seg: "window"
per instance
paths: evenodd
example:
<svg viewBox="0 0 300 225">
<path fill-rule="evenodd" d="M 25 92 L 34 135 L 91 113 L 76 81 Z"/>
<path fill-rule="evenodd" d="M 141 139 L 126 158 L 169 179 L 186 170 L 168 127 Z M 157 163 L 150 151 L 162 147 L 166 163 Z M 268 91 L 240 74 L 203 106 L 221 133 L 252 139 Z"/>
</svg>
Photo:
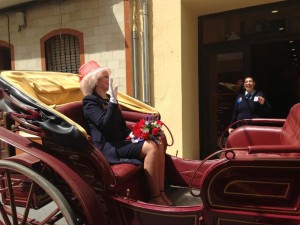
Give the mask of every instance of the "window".
<svg viewBox="0 0 300 225">
<path fill-rule="evenodd" d="M 57 35 L 49 39 L 45 42 L 46 70 L 51 71 L 66 72 L 77 73 L 78 69 L 80 66 L 80 59 L 79 42 L 79 38 L 73 35 L 67 34 L 63 34 L 61 35 Z"/>
<path fill-rule="evenodd" d="M 60 30 L 55 30 L 47 34 L 41 38 L 41 52 L 42 66 L 42 70 L 51 71 L 61 72 L 78 73 L 78 69 L 84 62 L 83 33 L 72 29 L 58 29 Z"/>
</svg>

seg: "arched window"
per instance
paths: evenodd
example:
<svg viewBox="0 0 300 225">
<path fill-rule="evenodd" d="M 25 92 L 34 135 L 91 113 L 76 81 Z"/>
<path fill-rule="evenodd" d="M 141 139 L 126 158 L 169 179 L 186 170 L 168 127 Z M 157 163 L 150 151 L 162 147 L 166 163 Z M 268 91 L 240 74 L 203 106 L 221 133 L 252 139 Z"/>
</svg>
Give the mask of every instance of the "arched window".
<svg viewBox="0 0 300 225">
<path fill-rule="evenodd" d="M 41 42 L 42 46 L 44 57 L 42 56 L 42 60 L 44 58 L 44 61 L 42 66 L 43 70 L 60 72 L 64 72 L 77 73 L 80 66 L 83 62 L 83 42 L 81 33 L 68 30 L 65 29 L 63 33 L 60 29 L 59 33 L 55 31 L 49 34 L 42 38 Z"/>
</svg>

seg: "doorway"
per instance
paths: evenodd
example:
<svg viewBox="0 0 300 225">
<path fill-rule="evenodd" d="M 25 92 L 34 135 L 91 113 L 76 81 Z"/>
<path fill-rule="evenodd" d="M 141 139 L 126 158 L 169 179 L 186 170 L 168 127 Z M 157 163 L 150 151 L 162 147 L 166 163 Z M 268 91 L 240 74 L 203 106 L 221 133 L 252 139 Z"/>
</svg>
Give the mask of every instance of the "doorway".
<svg viewBox="0 0 300 225">
<path fill-rule="evenodd" d="M 221 135 L 230 123 L 235 99 L 239 89 L 239 82 L 245 72 L 250 72 L 256 78 L 256 88 L 265 93 L 272 107 L 272 111 L 269 117 L 276 118 L 286 118 L 291 107 L 300 100 L 300 19 L 299 15 L 300 3 L 286 1 L 262 6 L 252 7 L 204 16 L 198 18 L 199 51 L 199 77 L 200 133 L 200 158 L 204 158 L 219 149 Z"/>
<path fill-rule="evenodd" d="M 0 70 L 10 70 L 12 69 L 11 64 L 11 52 L 9 48 L 7 47 L 0 46 Z"/>
<path fill-rule="evenodd" d="M 294 39 L 286 38 L 283 40 L 272 41 L 268 40 L 264 43 L 260 43 L 240 41 L 226 44 L 206 46 L 204 53 L 204 61 L 203 66 L 205 75 L 200 78 L 200 108 L 205 110 L 201 110 L 200 120 L 201 122 L 201 130 L 206 132 L 201 132 L 201 153 L 200 157 L 203 158 L 219 149 L 220 139 L 224 131 L 230 123 L 234 105 L 235 98 L 240 90 L 239 85 L 245 71 L 250 71 L 255 78 L 257 90 L 262 90 L 266 95 L 272 107 L 272 111 L 269 117 L 274 118 L 286 118 L 291 107 L 296 103 L 300 101 L 300 68 L 299 64 L 300 48 L 300 39 Z"/>
<path fill-rule="evenodd" d="M 201 131 L 206 131 L 201 133 L 201 151 L 200 158 L 203 158 L 212 153 L 218 150 L 218 146 L 220 143 L 220 138 L 223 132 L 230 123 L 235 98 L 239 89 L 238 82 L 242 77 L 244 69 L 247 64 L 248 49 L 248 48 L 243 47 L 247 45 L 234 43 L 231 43 L 206 47 L 204 53 L 205 57 L 203 65 L 205 76 L 200 76 L 200 107 L 201 115 L 200 113 Z"/>
</svg>

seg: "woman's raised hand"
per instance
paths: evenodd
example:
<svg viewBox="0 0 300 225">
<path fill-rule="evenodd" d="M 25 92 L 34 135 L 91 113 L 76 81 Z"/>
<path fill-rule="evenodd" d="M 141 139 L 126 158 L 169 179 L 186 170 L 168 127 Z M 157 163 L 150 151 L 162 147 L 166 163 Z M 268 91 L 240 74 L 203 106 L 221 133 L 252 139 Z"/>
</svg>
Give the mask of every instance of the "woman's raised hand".
<svg viewBox="0 0 300 225">
<path fill-rule="evenodd" d="M 113 89 L 113 79 L 111 76 L 109 79 L 109 86 L 110 102 L 111 102 L 116 104 L 117 102 L 117 96 L 118 88 L 117 84 Z"/>
</svg>

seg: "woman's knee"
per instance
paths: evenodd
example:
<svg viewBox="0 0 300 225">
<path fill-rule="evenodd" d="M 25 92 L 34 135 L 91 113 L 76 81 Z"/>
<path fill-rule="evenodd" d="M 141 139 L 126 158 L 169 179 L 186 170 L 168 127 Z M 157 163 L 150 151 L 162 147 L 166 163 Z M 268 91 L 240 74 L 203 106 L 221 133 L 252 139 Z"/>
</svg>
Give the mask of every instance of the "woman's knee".
<svg viewBox="0 0 300 225">
<path fill-rule="evenodd" d="M 157 154 L 159 153 L 158 148 L 155 143 L 156 142 L 150 141 L 145 141 L 142 148 L 142 154 L 144 155 L 153 154 Z"/>
</svg>

